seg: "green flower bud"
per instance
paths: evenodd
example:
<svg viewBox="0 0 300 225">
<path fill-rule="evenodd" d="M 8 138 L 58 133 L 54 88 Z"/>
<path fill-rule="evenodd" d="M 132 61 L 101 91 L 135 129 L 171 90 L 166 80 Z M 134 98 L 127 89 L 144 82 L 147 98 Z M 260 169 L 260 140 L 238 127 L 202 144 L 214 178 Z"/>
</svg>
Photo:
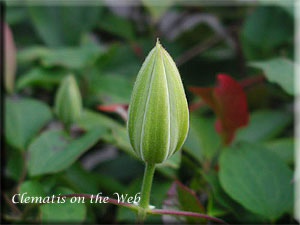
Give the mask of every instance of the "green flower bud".
<svg viewBox="0 0 300 225">
<path fill-rule="evenodd" d="M 55 112 L 59 119 L 66 124 L 69 125 L 73 122 L 80 117 L 82 110 L 82 101 L 80 91 L 77 85 L 76 81 L 72 75 L 67 75 L 62 81 L 58 90 L 56 94 L 55 101 Z"/>
<path fill-rule="evenodd" d="M 187 136 L 189 125 L 189 114 L 187 102 L 181 79 L 176 65 L 169 54 L 160 44 L 157 39 L 156 46 L 151 50 L 138 74 L 131 98 L 129 109 L 127 128 L 131 145 L 138 156 L 147 163 L 162 163 L 181 148 Z"/>
</svg>

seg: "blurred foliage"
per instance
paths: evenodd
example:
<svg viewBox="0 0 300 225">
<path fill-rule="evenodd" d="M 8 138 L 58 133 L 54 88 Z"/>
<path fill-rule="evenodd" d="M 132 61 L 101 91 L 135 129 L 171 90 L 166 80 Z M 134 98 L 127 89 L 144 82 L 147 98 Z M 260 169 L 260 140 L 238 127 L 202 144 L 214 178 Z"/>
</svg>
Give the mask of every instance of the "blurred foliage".
<svg viewBox="0 0 300 225">
<path fill-rule="evenodd" d="M 10 200 L 15 193 L 27 193 L 32 196 L 46 196 L 75 193 L 105 194 L 114 197 L 113 192 L 135 194 L 140 191 L 144 166 L 135 156 L 129 143 L 126 131 L 126 123 L 117 113 L 97 111 L 97 105 L 119 103 L 128 104 L 135 79 L 145 57 L 154 45 L 157 37 L 175 60 L 180 71 L 190 106 L 202 100 L 187 90 L 189 86 L 207 87 L 215 84 L 216 73 L 227 73 L 237 80 L 249 80 L 257 74 L 265 78 L 244 87 L 247 98 L 250 119 L 248 125 L 238 130 L 232 143 L 225 148 L 214 126 L 215 115 L 207 105 L 201 105 L 191 112 L 189 135 L 182 149 L 158 168 L 154 181 L 150 203 L 157 208 L 187 210 L 219 217 L 230 223 L 294 223 L 292 211 L 293 201 L 291 180 L 294 166 L 293 108 L 294 20 L 293 7 L 282 2 L 267 6 L 262 0 L 253 5 L 233 6 L 212 6 L 175 4 L 170 0 L 161 4 L 154 4 L 149 0 L 143 0 L 140 5 L 129 5 L 115 6 L 110 2 L 95 6 L 82 6 L 14 5 L 7 2 L 5 20 L 12 32 L 11 40 L 16 47 L 17 66 L 4 73 L 13 93 L 6 93 L 4 106 L 5 126 L 5 148 L 4 193 L 7 198 L 2 208 L 4 220 L 12 223 L 69 222 L 92 223 L 126 223 L 135 222 L 134 213 L 125 208 L 104 204 L 72 204 L 68 202 L 64 204 L 20 204 L 12 206 Z M 69 74 L 73 74 L 80 89 L 84 109 L 81 116 L 69 127 L 64 126 L 54 113 L 54 99 L 61 81 Z M 151 215 L 147 218 L 146 223 L 178 222 L 189 223 L 209 221 L 183 217 Z"/>
</svg>

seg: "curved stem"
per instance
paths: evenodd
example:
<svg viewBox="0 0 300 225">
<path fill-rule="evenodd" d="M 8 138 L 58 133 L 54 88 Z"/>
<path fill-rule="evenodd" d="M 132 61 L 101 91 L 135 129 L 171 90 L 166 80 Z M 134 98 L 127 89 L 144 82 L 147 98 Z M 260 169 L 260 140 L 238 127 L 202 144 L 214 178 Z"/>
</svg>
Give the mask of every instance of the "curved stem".
<svg viewBox="0 0 300 225">
<path fill-rule="evenodd" d="M 138 220 L 141 222 L 145 219 L 146 213 L 147 208 L 148 210 L 150 197 L 152 183 L 155 170 L 155 164 L 146 163 L 143 181 L 141 192 L 141 199 L 139 205 L 140 209 L 138 213 Z"/>
<path fill-rule="evenodd" d="M 204 214 L 194 212 L 182 211 L 175 210 L 155 209 L 146 209 L 145 212 L 150 214 L 169 215 L 179 215 L 195 217 L 203 218 L 220 223 L 226 224 L 226 222 L 220 219 Z M 115 199 L 109 198 L 108 202 L 115 205 L 119 205 L 127 208 L 131 210 L 137 211 L 139 210 L 137 206 L 132 204 L 120 202 L 119 201 Z M 61 197 L 65 196 L 66 197 L 73 197 L 73 196 L 89 198 L 96 198 L 96 195 L 86 194 L 66 194 L 59 196 Z"/>
<path fill-rule="evenodd" d="M 196 217 L 208 219 L 212 221 L 214 221 L 223 224 L 227 224 L 226 222 L 222 220 L 215 217 L 214 217 L 204 214 L 193 212 L 184 211 L 172 210 L 158 209 L 154 209 L 152 210 L 148 210 L 148 213 L 151 214 L 169 215 L 180 215 L 185 216 Z"/>
</svg>

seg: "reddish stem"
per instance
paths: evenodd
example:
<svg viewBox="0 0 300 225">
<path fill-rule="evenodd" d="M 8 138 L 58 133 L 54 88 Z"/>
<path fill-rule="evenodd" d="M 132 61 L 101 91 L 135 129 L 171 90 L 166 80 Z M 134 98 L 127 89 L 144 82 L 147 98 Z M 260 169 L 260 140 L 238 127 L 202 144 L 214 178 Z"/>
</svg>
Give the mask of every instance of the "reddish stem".
<svg viewBox="0 0 300 225">
<path fill-rule="evenodd" d="M 255 75 L 257 76 L 252 76 L 245 79 L 239 81 L 240 85 L 244 88 L 248 87 L 256 83 L 258 83 L 264 80 L 266 78 L 262 75 Z"/>
<path fill-rule="evenodd" d="M 201 99 L 200 101 L 195 102 L 189 105 L 189 109 L 191 112 L 198 108 L 203 106 L 206 105 L 205 102 L 204 103 Z"/>
<path fill-rule="evenodd" d="M 22 213 L 10 199 L 6 194 L 3 194 L 4 199 L 8 204 L 8 205 L 12 210 L 13 211 L 18 215 L 20 216 Z"/>
<path fill-rule="evenodd" d="M 204 214 L 192 212 L 182 211 L 174 210 L 154 209 L 150 209 L 149 208 L 148 213 L 153 214 L 161 214 L 176 215 L 189 216 L 194 217 L 203 218 L 214 221 L 219 223 L 226 224 L 226 222 L 222 220 L 215 217 L 209 216 Z M 122 202 L 115 199 L 109 198 L 108 201 L 109 202 L 113 204 L 120 205 L 133 209 L 137 207 L 136 205 L 131 204 Z M 85 194 L 64 194 L 66 195 L 61 195 L 61 197 L 83 197 L 96 199 L 97 197 L 97 195 Z"/>
<path fill-rule="evenodd" d="M 203 218 L 214 221 L 219 223 L 226 224 L 226 222 L 222 220 L 215 217 L 209 216 L 208 215 L 194 212 L 181 211 L 175 210 L 170 210 L 158 209 L 154 209 L 150 211 L 152 212 L 150 213 L 155 214 L 161 214 L 176 215 L 189 216 L 194 217 Z"/>
</svg>

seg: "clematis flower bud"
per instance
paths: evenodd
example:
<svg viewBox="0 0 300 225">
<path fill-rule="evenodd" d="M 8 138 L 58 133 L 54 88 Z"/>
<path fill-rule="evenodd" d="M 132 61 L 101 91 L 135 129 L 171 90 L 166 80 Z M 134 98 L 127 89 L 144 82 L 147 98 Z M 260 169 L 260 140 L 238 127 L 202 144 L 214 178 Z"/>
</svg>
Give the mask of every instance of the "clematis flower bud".
<svg viewBox="0 0 300 225">
<path fill-rule="evenodd" d="M 147 163 L 154 164 L 163 162 L 181 148 L 187 136 L 189 125 L 189 112 L 186 98 L 179 72 L 174 62 L 168 53 L 157 40 L 156 46 L 151 50 L 138 74 L 133 90 L 129 107 L 129 112 L 127 126 L 128 133 L 131 145 L 138 156 Z"/>
<path fill-rule="evenodd" d="M 73 122 L 80 117 L 82 110 L 82 101 L 80 91 L 77 85 L 76 81 L 72 75 L 68 75 L 63 79 L 59 88 L 56 94 L 55 103 L 55 112 L 59 119 L 65 123 L 65 124 L 69 125 Z"/>
</svg>

